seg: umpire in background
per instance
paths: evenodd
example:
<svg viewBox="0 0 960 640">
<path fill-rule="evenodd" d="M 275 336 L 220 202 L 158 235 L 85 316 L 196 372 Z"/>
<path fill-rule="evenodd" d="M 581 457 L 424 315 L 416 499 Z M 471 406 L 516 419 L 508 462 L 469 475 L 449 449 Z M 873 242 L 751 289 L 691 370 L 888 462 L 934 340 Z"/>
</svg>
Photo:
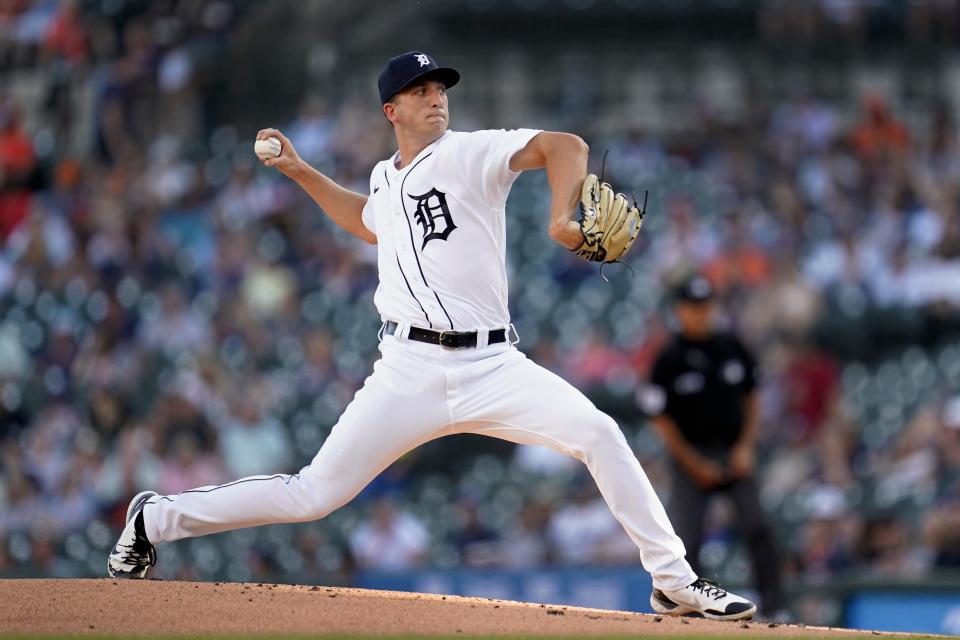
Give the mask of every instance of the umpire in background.
<svg viewBox="0 0 960 640">
<path fill-rule="evenodd" d="M 702 576 L 699 558 L 704 532 L 704 517 L 709 496 L 719 493 L 726 494 L 732 501 L 751 556 L 753 571 L 765 616 L 785 616 L 779 560 L 761 507 L 755 475 L 755 451 L 758 426 L 756 360 L 737 337 L 714 328 L 715 305 L 713 288 L 706 278 L 696 275 L 684 280 L 673 293 L 673 308 L 680 328 L 656 359 L 649 384 L 638 395 L 640 404 L 663 439 L 672 458 L 671 520 L 687 551 L 687 558 L 694 570 Z"/>
</svg>

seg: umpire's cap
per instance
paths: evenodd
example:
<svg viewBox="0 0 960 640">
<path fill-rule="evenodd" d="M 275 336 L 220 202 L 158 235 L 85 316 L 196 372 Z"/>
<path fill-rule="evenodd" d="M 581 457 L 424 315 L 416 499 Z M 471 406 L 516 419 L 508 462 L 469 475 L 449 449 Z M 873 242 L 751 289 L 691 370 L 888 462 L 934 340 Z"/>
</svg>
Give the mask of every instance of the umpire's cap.
<svg viewBox="0 0 960 640">
<path fill-rule="evenodd" d="M 395 57 L 388 61 L 381 73 L 378 82 L 379 93 L 383 104 L 387 103 L 392 97 L 416 81 L 428 77 L 441 81 L 448 89 L 460 81 L 460 74 L 457 70 L 447 67 L 439 67 L 436 61 L 428 54 L 418 51 L 411 51 Z"/>
<path fill-rule="evenodd" d="M 707 278 L 702 275 L 696 274 L 685 279 L 676 286 L 673 293 L 673 300 L 678 303 L 684 302 L 691 303 L 704 303 L 713 299 L 715 295 L 714 288 Z"/>
</svg>

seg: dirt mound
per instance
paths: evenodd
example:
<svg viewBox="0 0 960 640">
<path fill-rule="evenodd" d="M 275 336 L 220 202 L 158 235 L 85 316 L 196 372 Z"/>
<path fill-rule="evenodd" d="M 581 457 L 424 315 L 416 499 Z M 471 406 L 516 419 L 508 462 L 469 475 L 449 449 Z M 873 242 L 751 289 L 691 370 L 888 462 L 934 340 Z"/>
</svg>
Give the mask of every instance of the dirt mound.
<svg viewBox="0 0 960 640">
<path fill-rule="evenodd" d="M 870 633 L 787 625 L 773 626 L 758 622 L 743 623 L 673 618 L 624 612 L 484 599 L 355 589 L 247 583 L 201 583 L 102 580 L 0 580 L 0 634 L 186 634 L 224 636 L 243 634 L 453 634 L 478 635 L 500 634 L 523 635 L 699 635 L 851 637 Z"/>
</svg>

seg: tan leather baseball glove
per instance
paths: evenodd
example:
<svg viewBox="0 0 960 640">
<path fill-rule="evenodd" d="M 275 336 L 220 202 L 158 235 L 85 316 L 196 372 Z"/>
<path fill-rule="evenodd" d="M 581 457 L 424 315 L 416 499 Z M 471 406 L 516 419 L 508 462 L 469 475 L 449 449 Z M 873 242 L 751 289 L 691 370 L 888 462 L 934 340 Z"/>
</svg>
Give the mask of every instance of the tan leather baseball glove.
<svg viewBox="0 0 960 640">
<path fill-rule="evenodd" d="M 646 207 L 646 197 L 643 212 L 638 208 L 635 202 L 631 205 L 622 193 L 615 193 L 609 184 L 600 180 L 596 174 L 588 174 L 583 184 L 579 206 L 580 217 L 578 221 L 584 239 L 581 245 L 572 251 L 587 261 L 606 263 L 618 261 L 629 249 L 637 238 L 640 230 Z"/>
</svg>

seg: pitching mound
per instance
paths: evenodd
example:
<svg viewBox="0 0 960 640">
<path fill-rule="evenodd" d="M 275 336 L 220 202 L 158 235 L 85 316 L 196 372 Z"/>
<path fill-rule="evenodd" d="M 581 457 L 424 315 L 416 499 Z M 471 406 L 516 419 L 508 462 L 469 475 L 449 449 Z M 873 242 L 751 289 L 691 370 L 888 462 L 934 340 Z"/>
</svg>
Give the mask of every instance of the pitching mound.
<svg viewBox="0 0 960 640">
<path fill-rule="evenodd" d="M 353 589 L 263 584 L 163 582 L 98 580 L 0 580 L 0 634 L 207 635 L 211 636 L 348 634 L 353 635 L 580 635 L 749 636 L 832 637 L 875 637 L 876 633 L 751 622 L 745 623 L 673 618 L 623 612 L 484 599 Z"/>
</svg>

